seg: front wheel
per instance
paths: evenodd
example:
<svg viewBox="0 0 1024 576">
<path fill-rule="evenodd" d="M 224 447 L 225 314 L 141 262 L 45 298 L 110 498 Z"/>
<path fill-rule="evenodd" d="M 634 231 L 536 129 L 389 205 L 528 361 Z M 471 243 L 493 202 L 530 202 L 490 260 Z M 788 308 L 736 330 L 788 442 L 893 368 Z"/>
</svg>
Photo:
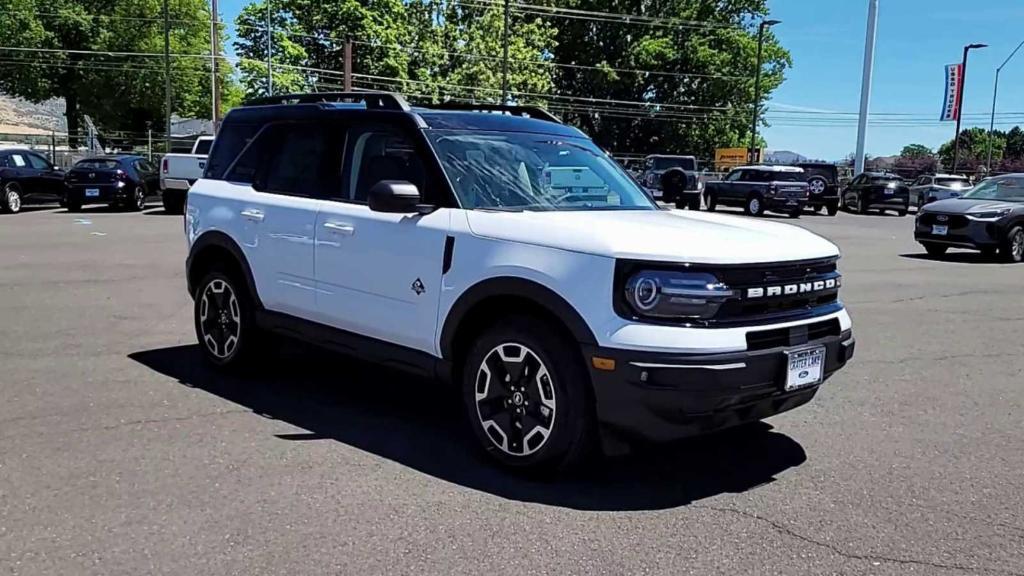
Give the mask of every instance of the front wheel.
<svg viewBox="0 0 1024 576">
<path fill-rule="evenodd" d="M 174 195 L 170 195 L 165 191 L 162 196 L 162 202 L 165 212 L 169 214 L 182 214 L 184 210 L 184 206 L 185 202 L 184 197 L 178 197 Z"/>
<path fill-rule="evenodd" d="M 862 215 L 867 214 L 868 210 L 867 204 L 864 201 L 864 196 L 857 196 L 857 213 Z"/>
<path fill-rule="evenodd" d="M 687 204 L 689 209 L 695 211 L 699 211 L 701 207 L 701 199 L 699 194 L 692 194 L 690 198 L 688 198 Z"/>
<path fill-rule="evenodd" d="M 135 211 L 141 211 L 145 209 L 146 205 L 146 192 L 142 185 L 137 185 L 134 189 L 132 198 L 128 206 Z"/>
<path fill-rule="evenodd" d="M 788 217 L 793 219 L 797 219 L 801 217 L 802 211 L 803 210 L 795 210 L 787 213 Z"/>
<path fill-rule="evenodd" d="M 3 195 L 0 199 L 0 208 L 12 214 L 20 212 L 22 205 L 21 191 L 17 184 L 12 182 L 5 185 L 3 189 Z"/>
<path fill-rule="evenodd" d="M 1001 255 L 1005 261 L 1013 263 L 1018 263 L 1024 260 L 1024 229 L 1020 226 L 1013 226 L 1007 234 L 1000 249 Z"/>
<path fill-rule="evenodd" d="M 837 200 L 828 202 L 825 206 L 828 216 L 836 216 L 839 211 L 839 201 Z"/>
<path fill-rule="evenodd" d="M 707 210 L 712 212 L 716 210 L 717 206 L 717 198 L 713 195 L 708 195 L 706 200 L 707 204 Z"/>
<path fill-rule="evenodd" d="M 943 255 L 947 252 L 948 248 L 947 246 L 943 245 L 929 243 L 924 245 L 926 251 L 929 256 L 937 257 Z"/>
<path fill-rule="evenodd" d="M 751 196 L 747 201 L 744 208 L 747 215 L 754 216 L 758 216 L 763 215 L 764 207 L 760 196 Z"/>
<path fill-rule="evenodd" d="M 501 464 L 512 468 L 547 472 L 568 469 L 580 463 L 589 451 L 595 426 L 590 400 L 589 378 L 582 364 L 579 350 L 548 323 L 529 316 L 511 316 L 493 325 L 476 338 L 462 366 L 462 383 L 464 402 L 473 431 L 484 449 Z"/>
</svg>

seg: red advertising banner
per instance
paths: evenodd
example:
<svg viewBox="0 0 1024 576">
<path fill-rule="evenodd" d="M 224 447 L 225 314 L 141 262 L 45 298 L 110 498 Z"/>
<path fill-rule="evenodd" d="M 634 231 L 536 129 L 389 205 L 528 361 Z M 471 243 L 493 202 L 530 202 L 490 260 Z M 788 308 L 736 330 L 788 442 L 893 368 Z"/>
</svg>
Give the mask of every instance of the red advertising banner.
<svg viewBox="0 0 1024 576">
<path fill-rule="evenodd" d="M 963 85 L 962 64 L 951 64 L 946 66 L 945 71 L 945 94 L 943 108 L 940 120 L 945 121 L 956 121 L 960 118 L 959 98 Z"/>
</svg>

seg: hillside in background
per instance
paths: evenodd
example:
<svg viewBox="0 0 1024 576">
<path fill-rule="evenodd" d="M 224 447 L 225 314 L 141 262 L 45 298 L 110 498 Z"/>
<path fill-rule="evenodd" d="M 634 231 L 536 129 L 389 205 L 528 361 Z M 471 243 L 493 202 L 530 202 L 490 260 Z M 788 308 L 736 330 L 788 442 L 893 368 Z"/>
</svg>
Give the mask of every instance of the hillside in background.
<svg viewBox="0 0 1024 576">
<path fill-rule="evenodd" d="M 0 134 L 47 134 L 53 131 L 61 133 L 66 131 L 66 124 L 64 114 L 64 105 L 62 100 L 54 99 L 40 104 L 36 104 L 20 99 L 0 94 Z"/>
</svg>

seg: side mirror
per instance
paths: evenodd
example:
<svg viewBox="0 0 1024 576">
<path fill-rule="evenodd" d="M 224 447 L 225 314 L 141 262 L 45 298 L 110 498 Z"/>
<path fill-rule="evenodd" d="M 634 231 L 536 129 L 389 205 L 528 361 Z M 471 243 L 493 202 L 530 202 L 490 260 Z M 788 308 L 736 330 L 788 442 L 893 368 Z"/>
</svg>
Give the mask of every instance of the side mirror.
<svg viewBox="0 0 1024 576">
<path fill-rule="evenodd" d="M 416 185 L 408 181 L 392 180 L 383 180 L 374 185 L 368 193 L 369 208 L 374 211 L 390 213 L 428 213 L 433 210 L 432 206 L 421 204 L 421 195 Z"/>
</svg>

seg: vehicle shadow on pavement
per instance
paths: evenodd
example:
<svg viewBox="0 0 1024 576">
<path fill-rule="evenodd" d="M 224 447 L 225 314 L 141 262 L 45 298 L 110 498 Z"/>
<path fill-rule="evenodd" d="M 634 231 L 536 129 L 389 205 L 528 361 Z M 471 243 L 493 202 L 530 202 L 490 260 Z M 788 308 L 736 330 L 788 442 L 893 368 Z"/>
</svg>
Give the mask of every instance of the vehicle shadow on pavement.
<svg viewBox="0 0 1024 576">
<path fill-rule="evenodd" d="M 949 252 L 940 256 L 931 256 L 924 252 L 918 253 L 908 253 L 900 254 L 900 257 L 909 259 L 939 262 L 964 263 L 993 264 L 1009 264 L 1001 260 L 1000 255 L 986 255 L 979 252 L 969 251 L 957 251 L 955 252 Z"/>
<path fill-rule="evenodd" d="M 641 448 L 626 456 L 596 460 L 584 469 L 554 480 L 530 479 L 495 466 L 477 446 L 464 419 L 458 393 L 438 382 L 421 379 L 296 343 L 284 343 L 281 351 L 245 376 L 224 375 L 205 365 L 197 344 L 135 352 L 129 358 L 186 386 L 210 393 L 252 410 L 256 414 L 290 424 L 307 432 L 276 434 L 281 441 L 311 441 L 334 440 L 396 462 L 437 478 L 508 499 L 583 510 L 604 511 L 653 510 L 677 507 L 723 493 L 739 493 L 772 482 L 778 474 L 807 460 L 801 444 L 762 423 L 665 446 Z"/>
</svg>

